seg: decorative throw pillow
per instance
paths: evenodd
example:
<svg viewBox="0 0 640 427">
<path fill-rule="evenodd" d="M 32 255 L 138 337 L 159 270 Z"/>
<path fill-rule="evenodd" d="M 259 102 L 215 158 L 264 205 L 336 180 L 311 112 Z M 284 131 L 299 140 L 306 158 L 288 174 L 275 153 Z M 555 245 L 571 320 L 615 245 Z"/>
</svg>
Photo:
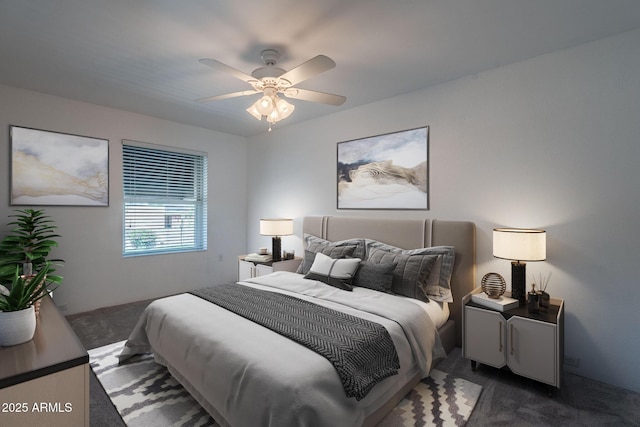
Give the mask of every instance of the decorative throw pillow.
<svg viewBox="0 0 640 427">
<path fill-rule="evenodd" d="M 367 261 L 362 261 L 355 275 L 353 283 L 354 286 L 363 287 L 378 291 L 390 293 L 393 282 L 393 273 L 398 263 L 375 263 Z"/>
<path fill-rule="evenodd" d="M 438 246 L 408 250 L 403 249 L 378 241 L 367 239 L 366 242 L 367 255 L 375 248 L 381 250 L 396 253 L 411 255 L 435 255 L 438 257 L 424 286 L 424 293 L 432 300 L 440 302 L 453 302 L 453 298 L 450 284 L 455 261 L 455 248 L 452 246 Z"/>
<path fill-rule="evenodd" d="M 350 256 L 357 258 L 364 259 L 365 253 L 365 240 L 361 238 L 357 239 L 351 239 L 333 242 L 321 238 L 310 234 L 304 234 L 304 240 L 305 254 L 303 262 L 299 266 L 296 272 L 300 274 L 307 274 L 314 260 L 315 255 L 308 259 L 307 252 L 308 251 L 314 254 L 319 252 L 334 258 L 338 258 Z M 339 249 L 344 247 L 349 247 L 349 249 Z"/>
<path fill-rule="evenodd" d="M 361 261 L 359 258 L 333 259 L 323 253 L 317 253 L 309 272 L 305 276 L 305 278 L 321 281 L 337 288 L 350 291 L 352 290 L 352 280 Z"/>
<path fill-rule="evenodd" d="M 317 254 L 321 253 L 335 259 L 350 257 L 352 256 L 355 249 L 355 246 L 325 246 L 319 247 L 311 247 L 311 249 L 306 249 L 302 263 L 298 267 L 297 273 L 302 274 L 307 274 L 314 262 Z"/>
<path fill-rule="evenodd" d="M 437 255 L 403 254 L 376 249 L 372 249 L 369 255 L 368 261 L 375 263 L 397 263 L 393 271 L 393 278 L 391 292 L 423 301 L 428 301 L 429 297 L 425 292 L 428 276 L 436 262 Z"/>
</svg>

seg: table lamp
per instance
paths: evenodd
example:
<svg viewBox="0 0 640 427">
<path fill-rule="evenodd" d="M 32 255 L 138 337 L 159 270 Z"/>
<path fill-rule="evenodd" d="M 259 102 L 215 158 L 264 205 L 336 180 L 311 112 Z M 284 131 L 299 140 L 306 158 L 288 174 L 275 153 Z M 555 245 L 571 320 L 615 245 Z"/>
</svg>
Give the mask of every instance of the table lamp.
<svg viewBox="0 0 640 427">
<path fill-rule="evenodd" d="M 544 230 L 530 229 L 506 228 L 497 228 L 493 230 L 493 256 L 497 258 L 512 260 L 512 282 L 511 286 L 512 294 L 512 298 L 517 299 L 521 306 L 526 304 L 526 265 L 523 261 L 542 261 L 546 259 L 546 234 Z"/>
<path fill-rule="evenodd" d="M 293 220 L 285 218 L 272 218 L 270 219 L 260 219 L 260 234 L 266 236 L 272 236 L 272 257 L 273 261 L 281 261 L 281 241 L 280 236 L 291 235 L 293 234 Z"/>
</svg>

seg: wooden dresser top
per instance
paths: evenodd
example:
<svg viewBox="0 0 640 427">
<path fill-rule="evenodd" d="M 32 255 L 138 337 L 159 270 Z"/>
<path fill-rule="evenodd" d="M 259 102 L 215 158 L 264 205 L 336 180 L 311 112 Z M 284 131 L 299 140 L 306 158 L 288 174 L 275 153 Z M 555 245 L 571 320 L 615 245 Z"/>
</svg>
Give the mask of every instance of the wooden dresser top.
<svg viewBox="0 0 640 427">
<path fill-rule="evenodd" d="M 47 296 L 42 301 L 34 338 L 29 342 L 9 347 L 0 347 L 0 389 L 90 362 L 87 352 L 72 329 L 51 298 Z"/>
</svg>

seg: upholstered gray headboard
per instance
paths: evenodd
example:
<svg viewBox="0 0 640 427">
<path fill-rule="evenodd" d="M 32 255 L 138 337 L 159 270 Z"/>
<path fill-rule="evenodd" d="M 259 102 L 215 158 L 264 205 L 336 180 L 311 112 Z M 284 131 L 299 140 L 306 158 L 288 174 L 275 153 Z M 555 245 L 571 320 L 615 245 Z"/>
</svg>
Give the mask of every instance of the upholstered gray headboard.
<svg viewBox="0 0 640 427">
<path fill-rule="evenodd" d="M 338 216 L 309 216 L 303 218 L 303 232 L 317 236 L 330 241 L 337 241 L 352 238 L 368 238 L 373 239 L 406 249 L 413 249 L 434 246 L 447 245 L 455 247 L 456 257 L 451 284 L 454 302 L 449 305 L 452 318 L 455 322 L 456 334 L 456 345 L 462 346 L 462 298 L 474 288 L 476 255 L 475 226 L 474 222 L 425 219 L 384 219 Z"/>
</svg>

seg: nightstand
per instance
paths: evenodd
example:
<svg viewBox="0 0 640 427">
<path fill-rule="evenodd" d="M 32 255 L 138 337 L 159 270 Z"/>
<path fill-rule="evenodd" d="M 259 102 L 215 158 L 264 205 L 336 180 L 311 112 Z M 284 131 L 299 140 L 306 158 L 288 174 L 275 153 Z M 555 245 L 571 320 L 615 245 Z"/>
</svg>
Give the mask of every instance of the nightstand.
<svg viewBox="0 0 640 427">
<path fill-rule="evenodd" d="M 284 260 L 280 261 L 263 263 L 244 260 L 246 255 L 238 256 L 238 281 L 241 281 L 250 278 L 256 277 L 278 271 L 286 271 L 295 272 L 302 261 L 302 258 L 298 257 L 290 260 Z"/>
<path fill-rule="evenodd" d="M 463 298 L 463 356 L 471 361 L 472 369 L 475 370 L 478 362 L 497 368 L 507 367 L 514 373 L 549 385 L 548 394 L 552 396 L 553 388 L 560 388 L 564 355 L 564 303 L 562 299 L 551 298 L 549 307 L 546 312 L 529 313 L 526 305 L 502 312 L 493 310 L 477 304 L 471 300 L 471 295 L 482 292 L 481 288 L 477 288 Z"/>
</svg>

